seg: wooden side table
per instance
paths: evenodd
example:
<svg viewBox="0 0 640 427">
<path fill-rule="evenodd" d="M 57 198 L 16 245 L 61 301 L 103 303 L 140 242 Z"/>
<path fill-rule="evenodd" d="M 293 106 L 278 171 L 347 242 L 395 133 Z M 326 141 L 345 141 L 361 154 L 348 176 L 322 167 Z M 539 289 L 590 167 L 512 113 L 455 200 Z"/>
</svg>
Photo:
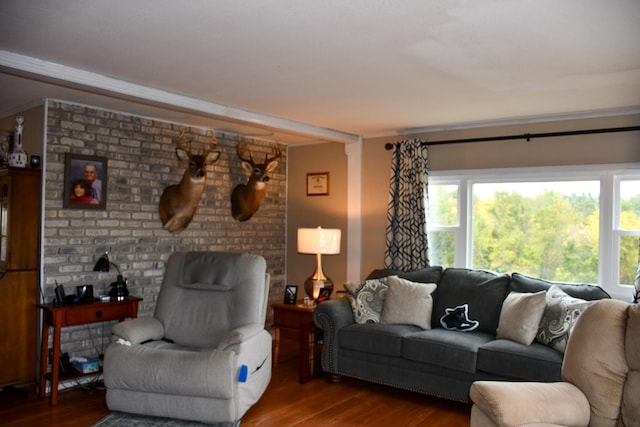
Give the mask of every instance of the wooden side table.
<svg viewBox="0 0 640 427">
<path fill-rule="evenodd" d="M 49 327 L 53 327 L 52 367 L 50 377 L 51 388 L 50 399 L 50 405 L 57 405 L 58 397 L 60 342 L 61 328 L 66 327 L 115 320 L 121 321 L 127 318 L 133 318 L 137 317 L 138 304 L 143 298 L 129 296 L 123 301 L 84 303 L 72 305 L 58 306 L 51 304 L 38 304 L 37 307 L 43 310 L 43 316 L 40 361 L 39 386 L 39 398 L 46 398 L 47 365 L 48 351 Z M 90 375 L 90 374 L 80 374 L 76 376 Z"/>
<path fill-rule="evenodd" d="M 277 366 L 279 353 L 279 347 L 281 334 L 285 334 L 299 340 L 300 352 L 299 382 L 303 383 L 308 381 L 321 372 L 320 365 L 321 343 L 322 331 L 313 324 L 312 315 L 315 307 L 304 307 L 301 300 L 294 304 L 285 304 L 281 303 L 273 304 L 274 314 L 275 340 L 274 346 L 273 367 Z"/>
</svg>

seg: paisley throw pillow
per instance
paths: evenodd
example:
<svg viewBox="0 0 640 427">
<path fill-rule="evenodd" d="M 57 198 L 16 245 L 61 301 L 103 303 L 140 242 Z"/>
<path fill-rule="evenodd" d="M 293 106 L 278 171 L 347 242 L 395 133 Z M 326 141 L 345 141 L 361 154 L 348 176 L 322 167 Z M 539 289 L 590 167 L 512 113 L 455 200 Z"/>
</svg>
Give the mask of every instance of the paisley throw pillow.
<svg viewBox="0 0 640 427">
<path fill-rule="evenodd" d="M 349 299 L 354 317 L 356 323 L 379 323 L 386 295 L 388 289 L 387 278 L 366 280 L 362 285 L 347 284 L 345 287 L 349 295 Z"/>
<path fill-rule="evenodd" d="M 573 328 L 579 316 L 592 302 L 572 297 L 560 289 L 558 286 L 554 285 L 547 292 L 545 310 L 536 336 L 536 340 L 552 348 L 562 354 L 564 354 L 568 339 Z"/>
</svg>

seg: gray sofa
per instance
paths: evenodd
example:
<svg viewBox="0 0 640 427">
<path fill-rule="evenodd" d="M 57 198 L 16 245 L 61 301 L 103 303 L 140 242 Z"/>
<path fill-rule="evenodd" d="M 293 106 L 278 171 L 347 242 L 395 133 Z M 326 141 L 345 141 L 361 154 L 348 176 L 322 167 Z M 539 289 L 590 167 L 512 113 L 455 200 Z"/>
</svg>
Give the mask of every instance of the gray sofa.
<svg viewBox="0 0 640 427">
<path fill-rule="evenodd" d="M 542 293 L 544 316 L 548 317 L 550 290 L 568 297 L 563 300 L 578 304 L 579 309 L 566 304 L 561 307 L 569 317 L 576 317 L 589 301 L 610 297 L 602 288 L 593 285 L 550 282 L 517 273 L 510 275 L 472 269 L 432 267 L 408 273 L 389 270 L 375 270 L 367 278 L 367 283 L 395 276 L 419 283 L 434 283 L 438 285 L 431 295 L 431 329 L 410 324 L 369 321 L 357 323 L 351 304 L 356 300 L 351 288 L 352 303 L 347 298 L 328 300 L 318 305 L 313 315 L 314 323 L 323 330 L 322 369 L 335 381 L 342 375 L 463 402 L 470 402 L 469 392 L 472 382 L 480 380 L 560 382 L 563 356 L 562 345 L 566 343 L 567 333 L 555 342 L 542 341 L 536 322 L 535 329 L 536 339 L 528 345 L 499 336 L 498 330 L 503 304 L 512 291 L 516 295 Z M 473 330 L 464 331 L 445 329 L 442 319 L 452 308 L 466 305 L 468 320 L 474 323 Z"/>
</svg>

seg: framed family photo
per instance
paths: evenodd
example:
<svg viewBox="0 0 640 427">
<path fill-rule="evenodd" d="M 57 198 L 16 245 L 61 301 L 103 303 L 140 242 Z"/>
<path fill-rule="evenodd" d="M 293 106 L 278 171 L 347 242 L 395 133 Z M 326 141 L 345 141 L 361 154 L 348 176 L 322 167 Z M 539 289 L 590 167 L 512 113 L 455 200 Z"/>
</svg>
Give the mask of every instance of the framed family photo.
<svg viewBox="0 0 640 427">
<path fill-rule="evenodd" d="M 63 202 L 63 208 L 80 209 L 106 209 L 107 186 L 106 184 L 108 175 L 107 166 L 108 159 L 104 157 L 90 156 L 66 153 L 65 158 Z"/>
</svg>

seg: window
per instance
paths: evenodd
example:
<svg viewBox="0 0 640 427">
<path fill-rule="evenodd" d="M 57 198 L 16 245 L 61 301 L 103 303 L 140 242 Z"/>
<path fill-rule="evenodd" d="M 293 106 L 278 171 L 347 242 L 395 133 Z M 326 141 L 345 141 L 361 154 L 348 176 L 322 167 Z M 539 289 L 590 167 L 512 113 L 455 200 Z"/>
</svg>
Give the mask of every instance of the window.
<svg viewBox="0 0 640 427">
<path fill-rule="evenodd" d="M 430 245 L 430 259 L 432 265 L 454 266 L 455 236 L 459 221 L 458 208 L 458 184 L 442 184 L 440 185 L 434 185 L 429 187 L 429 217 L 434 227 L 429 227 L 428 234 Z"/>
<path fill-rule="evenodd" d="M 617 186 L 619 197 L 615 198 L 616 207 L 614 228 L 613 233 L 616 246 L 618 250 L 619 274 L 619 284 L 633 285 L 637 268 L 638 258 L 638 247 L 640 239 L 640 204 L 640 180 L 628 179 L 621 179 L 617 181 Z"/>
<path fill-rule="evenodd" d="M 516 271 L 550 280 L 601 284 L 614 296 L 629 299 L 638 261 L 638 241 L 640 237 L 640 170 L 637 165 L 607 165 L 558 168 L 525 168 L 485 171 L 431 172 L 429 184 L 429 228 L 431 265 L 455 266 L 485 269 L 509 273 Z"/>
</svg>

